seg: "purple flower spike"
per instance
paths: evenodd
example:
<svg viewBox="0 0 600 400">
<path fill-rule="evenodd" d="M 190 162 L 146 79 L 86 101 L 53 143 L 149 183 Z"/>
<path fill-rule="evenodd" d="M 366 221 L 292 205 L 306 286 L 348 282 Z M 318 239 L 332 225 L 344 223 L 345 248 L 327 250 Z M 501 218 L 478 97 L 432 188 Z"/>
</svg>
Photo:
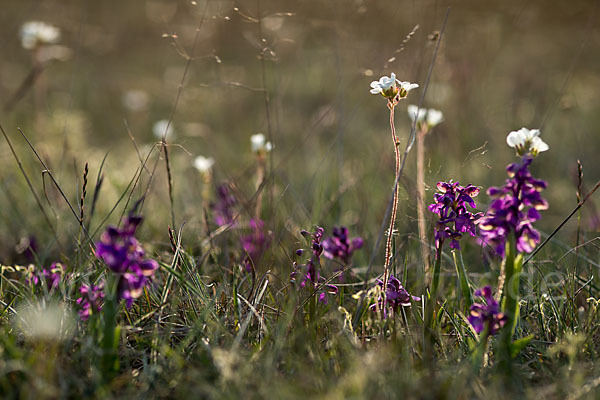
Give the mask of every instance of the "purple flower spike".
<svg viewBox="0 0 600 400">
<path fill-rule="evenodd" d="M 92 313 L 98 313 L 102 308 L 104 296 L 103 287 L 103 282 L 96 286 L 82 285 L 79 290 L 81 296 L 75 301 L 79 307 L 78 313 L 82 321 L 86 321 Z"/>
<path fill-rule="evenodd" d="M 492 295 L 492 291 L 490 286 L 486 286 L 475 291 L 474 295 L 477 297 L 482 297 L 485 301 L 485 303 L 475 303 L 471 305 L 468 319 L 473 328 L 478 334 L 482 332 L 487 324 L 489 327 L 489 334 L 492 335 L 496 334 L 504 325 L 507 319 L 505 315 L 499 311 L 499 305 Z"/>
<path fill-rule="evenodd" d="M 528 168 L 532 161 L 531 156 L 525 156 L 521 163 L 510 164 L 507 168 L 509 178 L 502 188 L 492 187 L 486 192 L 493 199 L 485 216 L 478 221 L 482 242 L 491 245 L 500 256 L 504 257 L 506 240 L 510 233 L 514 232 L 516 236 L 516 247 L 518 252 L 531 253 L 540 241 L 539 232 L 533 228 L 532 223 L 542 218 L 538 211 L 548 209 L 548 203 L 539 193 L 546 188 L 546 182 L 533 178 Z"/>
<path fill-rule="evenodd" d="M 234 207 L 237 203 L 236 197 L 232 194 L 228 184 L 221 184 L 217 189 L 217 200 L 210 205 L 213 212 L 213 216 L 215 223 L 219 226 L 234 224 Z"/>
<path fill-rule="evenodd" d="M 102 234 L 100 242 L 96 243 L 96 256 L 108 266 L 109 270 L 118 275 L 117 294 L 119 300 L 125 300 L 127 308 L 131 307 L 135 299 L 141 296 L 144 287 L 149 281 L 158 267 L 158 263 L 154 260 L 145 258 L 145 252 L 141 245 L 135 237 L 135 231 L 143 219 L 139 216 L 130 215 L 125 221 L 122 229 L 111 226 Z"/>
<path fill-rule="evenodd" d="M 302 230 L 301 234 L 305 237 L 312 237 L 310 247 L 311 255 L 310 259 L 304 265 L 300 265 L 294 262 L 294 269 L 290 276 L 290 280 L 298 285 L 298 288 L 308 287 L 312 290 L 318 290 L 317 296 L 319 301 L 326 304 L 327 302 L 327 293 L 334 295 L 338 293 L 338 288 L 334 285 L 323 283 L 327 280 L 321 276 L 321 270 L 320 257 L 324 249 L 322 242 L 324 231 L 323 227 L 316 227 L 315 232 L 311 235 L 306 231 Z M 304 254 L 301 251 L 299 255 Z"/>
<path fill-rule="evenodd" d="M 398 279 L 392 275 L 389 278 L 386 291 L 385 290 L 386 305 L 390 307 L 395 313 L 399 310 L 401 306 L 406 307 L 411 306 L 411 301 L 421 301 L 421 298 L 410 294 L 403 286 L 399 279 Z M 374 311 L 378 309 L 383 311 L 384 318 L 387 318 L 387 307 L 383 307 L 383 299 L 380 297 L 375 304 L 371 305 L 370 309 Z M 377 280 L 378 284 L 382 289 L 384 284 L 382 280 Z"/>
<path fill-rule="evenodd" d="M 42 281 L 41 278 L 43 276 L 45 283 L 46 281 L 47 290 L 50 291 L 58 288 L 60 282 L 64 275 L 64 268 L 62 264 L 54 262 L 49 268 L 44 267 L 40 270 L 36 270 L 35 266 L 31 265 L 28 268 L 28 273 L 26 279 L 25 279 L 27 283 L 36 286 Z"/>
<path fill-rule="evenodd" d="M 343 226 L 341 227 L 334 227 L 332 236 L 328 237 L 323 241 L 324 255 L 326 258 L 333 259 L 338 259 L 345 265 L 350 264 L 351 258 L 355 250 L 362 248 L 364 242 L 361 237 L 357 237 L 350 239 L 348 235 L 348 229 Z"/>
<path fill-rule="evenodd" d="M 244 253 L 244 265 L 248 273 L 251 272 L 254 266 L 255 268 L 264 253 L 270 245 L 270 237 L 264 233 L 264 222 L 259 219 L 250 219 L 249 226 L 252 233 L 241 237 L 241 242 Z"/>
<path fill-rule="evenodd" d="M 445 239 L 451 239 L 450 247 L 453 249 L 460 249 L 459 241 L 465 232 L 474 237 L 476 233 L 475 225 L 478 219 L 482 217 L 483 213 L 472 213 L 467 207 L 474 209 L 476 205 L 473 198 L 479 194 L 480 189 L 470 184 L 465 187 L 460 186 L 459 182 L 451 182 L 440 182 L 436 185 L 439 192 L 434 194 L 435 203 L 429 205 L 428 209 L 439 217 L 435 230 L 436 245 L 439 247 Z"/>
</svg>

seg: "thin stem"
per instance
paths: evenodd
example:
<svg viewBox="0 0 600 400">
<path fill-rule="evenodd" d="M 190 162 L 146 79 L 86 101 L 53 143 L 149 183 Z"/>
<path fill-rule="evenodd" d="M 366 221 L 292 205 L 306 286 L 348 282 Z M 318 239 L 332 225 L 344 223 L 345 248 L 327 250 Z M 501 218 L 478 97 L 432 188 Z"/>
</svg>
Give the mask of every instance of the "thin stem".
<svg viewBox="0 0 600 400">
<path fill-rule="evenodd" d="M 507 319 L 502 329 L 500 343 L 501 348 L 500 363 L 505 372 L 510 375 L 511 370 L 512 348 L 512 339 L 516 325 L 517 318 L 519 313 L 519 295 L 520 277 L 523 260 L 522 254 L 517 254 L 516 249 L 516 239 L 514 234 L 511 234 L 506 243 L 504 263 L 504 272 L 505 270 L 502 310 Z"/>
<path fill-rule="evenodd" d="M 383 286 L 385 291 L 389 279 L 391 259 L 393 254 L 392 249 L 393 234 L 397 211 L 399 190 L 399 185 L 398 183 L 400 171 L 400 159 L 399 144 L 400 144 L 395 132 L 394 115 L 394 111 L 396 103 L 395 101 L 388 101 L 388 107 L 390 111 L 390 128 L 394 146 L 395 156 L 395 184 L 390 221 L 390 225 L 386 242 L 386 248 L 385 257 Z"/>
<path fill-rule="evenodd" d="M 437 249 L 431 285 L 425 309 L 424 330 L 424 355 L 427 360 L 431 360 L 433 357 L 433 349 L 435 338 L 433 328 L 434 316 L 434 312 L 437 301 L 438 290 L 440 285 L 442 251 L 443 245 L 443 241 L 439 241 Z"/>
<path fill-rule="evenodd" d="M 452 250 L 453 258 L 460 283 L 461 290 L 465 303 L 465 311 L 468 311 L 473 302 L 470 283 L 468 279 L 467 272 L 463 262 L 462 253 L 460 249 Z"/>
<path fill-rule="evenodd" d="M 425 217 L 425 195 L 424 152 L 424 140 L 426 133 L 426 129 L 421 129 L 417 134 L 417 201 L 418 223 L 418 230 L 422 257 L 424 265 L 425 274 L 428 274 L 430 268 L 429 263 L 429 247 L 427 243 Z"/>
</svg>

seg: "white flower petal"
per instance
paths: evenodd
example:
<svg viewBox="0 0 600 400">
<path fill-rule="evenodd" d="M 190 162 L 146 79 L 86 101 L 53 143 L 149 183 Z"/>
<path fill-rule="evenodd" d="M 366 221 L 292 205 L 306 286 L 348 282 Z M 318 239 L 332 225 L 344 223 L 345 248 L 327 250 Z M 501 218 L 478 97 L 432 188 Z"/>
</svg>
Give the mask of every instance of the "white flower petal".
<svg viewBox="0 0 600 400">
<path fill-rule="evenodd" d="M 522 143 L 522 138 L 519 131 L 511 131 L 508 135 L 506 139 L 508 145 L 513 148 L 517 146 Z"/>
<path fill-rule="evenodd" d="M 154 136 L 158 139 L 162 139 L 163 135 L 165 135 L 165 131 L 166 133 L 166 137 L 172 139 L 174 136 L 174 132 L 173 125 L 168 123 L 170 122 L 169 121 L 165 119 L 156 122 L 153 126 L 153 132 Z"/>
<path fill-rule="evenodd" d="M 544 142 L 540 137 L 534 137 L 532 141 L 531 148 L 533 150 L 538 153 L 541 152 L 549 150 L 549 145 Z"/>
<path fill-rule="evenodd" d="M 201 156 L 199 156 L 195 158 L 194 162 L 194 166 L 199 172 L 204 173 L 208 172 L 211 169 L 215 162 L 213 158 Z"/>
<path fill-rule="evenodd" d="M 443 121 L 443 114 L 441 111 L 433 109 L 428 109 L 427 112 L 427 124 L 431 127 L 433 127 L 437 125 Z"/>
</svg>

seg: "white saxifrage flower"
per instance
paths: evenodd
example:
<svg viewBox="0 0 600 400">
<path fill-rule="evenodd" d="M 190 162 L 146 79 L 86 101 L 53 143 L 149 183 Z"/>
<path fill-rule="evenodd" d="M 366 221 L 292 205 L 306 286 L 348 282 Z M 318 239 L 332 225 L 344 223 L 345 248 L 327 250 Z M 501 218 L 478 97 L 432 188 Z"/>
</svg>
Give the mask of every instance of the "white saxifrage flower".
<svg viewBox="0 0 600 400">
<path fill-rule="evenodd" d="M 405 98 L 411 90 L 418 88 L 420 86 L 417 84 L 406 81 L 397 81 L 397 82 L 399 86 L 399 90 L 398 95 L 399 93 L 400 98 Z"/>
<path fill-rule="evenodd" d="M 443 119 L 443 114 L 441 111 L 434 109 L 428 109 L 427 114 L 427 124 L 431 127 L 433 127 L 437 125 L 442 122 L 443 122 L 444 118 Z"/>
<path fill-rule="evenodd" d="M 443 121 L 443 114 L 441 111 L 433 109 L 418 108 L 418 106 L 414 105 L 409 105 L 407 109 L 409 116 L 414 123 L 416 118 L 418 126 L 422 126 L 425 122 L 428 129 L 432 128 L 437 125 Z"/>
<path fill-rule="evenodd" d="M 271 142 L 266 141 L 265 134 L 259 133 L 251 136 L 250 141 L 251 139 L 251 147 L 253 152 L 258 153 L 263 153 L 270 152 L 273 147 Z"/>
<path fill-rule="evenodd" d="M 31 50 L 40 45 L 56 43 L 60 37 L 60 30 L 56 27 L 41 21 L 30 21 L 23 24 L 20 31 L 21 43 L 23 47 L 28 50 Z"/>
<path fill-rule="evenodd" d="M 407 109 L 410 119 L 414 122 L 416 118 L 417 122 L 418 123 L 422 123 L 425 119 L 427 113 L 427 109 L 423 108 L 418 109 L 420 108 L 418 106 L 414 105 L 410 104 L 412 105 L 408 105 Z"/>
<path fill-rule="evenodd" d="M 205 174 L 209 172 L 214 164 L 214 159 L 210 157 L 198 156 L 197 156 L 194 161 L 194 167 L 201 173 Z"/>
<path fill-rule="evenodd" d="M 388 94 L 392 95 L 392 98 L 396 93 L 396 88 L 397 90 L 396 84 L 397 82 L 395 73 L 392 72 L 390 77 L 386 76 L 382 76 L 378 81 L 372 81 L 370 85 L 371 87 L 370 93 L 373 94 L 380 94 L 380 93 L 386 97 L 389 97 Z"/>
<path fill-rule="evenodd" d="M 406 81 L 401 81 L 397 79 L 395 73 L 391 73 L 390 77 L 386 76 L 382 76 L 378 81 L 372 81 L 370 85 L 371 87 L 370 94 L 380 94 L 390 100 L 394 100 L 397 96 L 401 99 L 406 97 L 410 91 L 420 86 Z"/>
<path fill-rule="evenodd" d="M 506 140 L 508 145 L 516 149 L 518 155 L 522 156 L 530 152 L 534 157 L 541 152 L 549 150 L 549 146 L 539 137 L 540 133 L 540 129 L 529 129 L 524 127 L 517 131 L 513 131 L 509 133 Z"/>
<path fill-rule="evenodd" d="M 153 126 L 153 133 L 156 138 L 160 140 L 162 139 L 163 135 L 165 135 L 167 139 L 171 139 L 175 137 L 174 132 L 173 125 L 169 123 L 169 121 L 165 119 L 156 122 Z"/>
</svg>

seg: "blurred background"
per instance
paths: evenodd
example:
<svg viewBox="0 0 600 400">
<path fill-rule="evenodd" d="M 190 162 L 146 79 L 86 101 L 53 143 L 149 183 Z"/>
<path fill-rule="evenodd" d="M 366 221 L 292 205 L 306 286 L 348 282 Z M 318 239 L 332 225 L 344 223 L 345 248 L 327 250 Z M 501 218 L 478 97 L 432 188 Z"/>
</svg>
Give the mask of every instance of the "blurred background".
<svg viewBox="0 0 600 400">
<path fill-rule="evenodd" d="M 88 228 L 92 234 L 105 222 L 117 222 L 128 199 L 122 195 L 135 186 L 130 204 L 146 193 L 144 234 L 157 248 L 168 247 L 167 226 L 171 224 L 166 168 L 156 145 L 166 128 L 163 121 L 173 119 L 167 140 L 173 180 L 176 228 L 185 222 L 184 239 L 190 246 L 207 233 L 202 201 L 203 185 L 229 182 L 240 202 L 240 213 L 254 213 L 256 159 L 250 148 L 250 136 L 262 131 L 273 143 L 262 216 L 277 242 L 296 240 L 298 229 L 343 224 L 364 237 L 371 249 L 380 230 L 393 182 L 394 157 L 385 99 L 369 94 L 369 82 L 394 71 L 398 78 L 422 85 L 397 107 L 396 127 L 404 149 L 411 129 L 406 106 L 419 102 L 448 7 L 450 11 L 423 105 L 442 110 L 445 120 L 426 137 L 426 182 L 429 203 L 438 180 L 457 180 L 485 187 L 503 184 L 506 164 L 517 160 L 504 141 L 508 132 L 523 127 L 542 128 L 542 137 L 551 147 L 534 161 L 534 174 L 550 183 L 546 195 L 551 206 L 537 226 L 549 233 L 576 205 L 577 160 L 581 160 L 584 176 L 583 191 L 589 190 L 600 177 L 597 161 L 600 91 L 600 32 L 597 1 L 394 1 L 372 0 L 277 1 L 175 0 L 123 1 L 21 0 L 6 3 L 0 16 L 0 119 L 60 240 L 66 243 L 77 237 L 79 223 L 18 131 L 23 130 L 53 174 L 76 211 L 82 194 L 84 163 L 90 164 L 85 206 L 89 214 L 101 164 L 103 180 Z M 0 262 L 24 262 L 23 244 L 35 237 L 42 259 L 63 256 L 39 208 L 4 140 L 0 146 Z M 403 178 L 398 228 L 408 243 L 416 242 L 415 151 L 409 153 Z M 19 32 L 24 22 L 43 21 L 60 29 L 60 38 L 44 51 L 23 48 Z M 591 239 L 600 227 L 593 201 L 584 207 L 581 222 Z M 192 164 L 197 155 L 215 158 L 212 180 L 207 184 Z M 560 240 L 573 245 L 576 219 L 559 234 Z M 142 161 L 150 154 L 139 181 L 131 184 Z M 488 197 L 482 192 L 477 203 L 484 210 Z M 368 261 L 370 250 L 358 257 L 359 263 Z M 152 169 L 156 171 L 148 191 Z"/>
</svg>

